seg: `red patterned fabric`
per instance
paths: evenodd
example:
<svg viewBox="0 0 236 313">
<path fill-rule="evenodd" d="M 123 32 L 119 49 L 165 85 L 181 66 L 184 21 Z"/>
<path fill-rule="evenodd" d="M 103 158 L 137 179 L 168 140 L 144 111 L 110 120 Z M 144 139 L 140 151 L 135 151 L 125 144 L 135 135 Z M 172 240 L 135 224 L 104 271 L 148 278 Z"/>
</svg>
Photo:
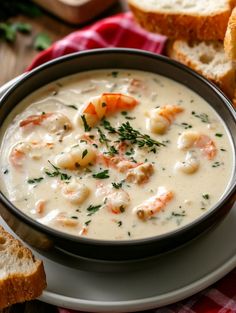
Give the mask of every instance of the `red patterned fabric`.
<svg viewBox="0 0 236 313">
<path fill-rule="evenodd" d="M 39 54 L 27 70 L 32 69 L 43 63 L 55 58 L 74 52 L 90 49 L 110 47 L 118 47 L 135 48 L 150 51 L 156 53 L 162 53 L 165 45 L 166 38 L 162 36 L 149 33 L 141 29 L 133 20 L 131 13 L 128 12 L 104 19 L 96 23 L 91 26 L 75 32 L 55 43 L 48 49 Z M 147 312 L 154 313 L 236 313 L 236 269 L 229 274 L 214 285 L 207 289 L 181 302 L 162 308 L 152 310 Z M 59 309 L 59 313 L 76 313 L 75 311 L 63 309 Z"/>
<path fill-rule="evenodd" d="M 90 49 L 116 47 L 133 48 L 150 51 L 156 53 L 162 53 L 166 41 L 166 37 L 156 34 L 148 33 L 137 25 L 134 21 L 130 12 L 116 15 L 112 17 L 106 18 L 90 26 L 78 31 L 76 31 L 55 43 L 49 48 L 39 54 L 28 68 L 27 70 L 30 70 L 37 66 L 50 60 L 67 54 Z"/>
</svg>

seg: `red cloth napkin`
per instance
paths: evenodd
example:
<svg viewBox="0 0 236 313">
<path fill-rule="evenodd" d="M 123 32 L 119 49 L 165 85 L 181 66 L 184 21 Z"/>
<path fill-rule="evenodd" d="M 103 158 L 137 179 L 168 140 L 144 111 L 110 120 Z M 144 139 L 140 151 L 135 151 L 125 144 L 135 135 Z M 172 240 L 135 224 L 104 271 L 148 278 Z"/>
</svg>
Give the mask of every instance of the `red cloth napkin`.
<svg viewBox="0 0 236 313">
<path fill-rule="evenodd" d="M 90 49 L 110 47 L 118 47 L 135 48 L 150 51 L 156 53 L 162 53 L 166 41 L 165 37 L 158 35 L 149 33 L 140 28 L 133 20 L 131 13 L 128 12 L 107 18 L 81 30 L 73 33 L 61 40 L 55 43 L 48 49 L 39 54 L 28 68 L 27 70 L 32 69 L 45 62 L 63 55 L 79 51 Z M 236 313 L 236 269 L 211 287 L 195 295 L 190 298 L 170 306 L 164 308 L 148 311 L 151 313 L 225 313 Z M 59 313 L 76 313 L 75 311 L 59 309 Z"/>
</svg>

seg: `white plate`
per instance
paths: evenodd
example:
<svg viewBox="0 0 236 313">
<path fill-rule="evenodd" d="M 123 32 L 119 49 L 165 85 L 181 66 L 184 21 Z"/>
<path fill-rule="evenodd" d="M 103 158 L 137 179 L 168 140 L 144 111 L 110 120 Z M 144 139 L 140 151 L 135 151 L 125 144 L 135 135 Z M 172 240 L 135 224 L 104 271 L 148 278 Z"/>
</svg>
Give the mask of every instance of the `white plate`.
<svg viewBox="0 0 236 313">
<path fill-rule="evenodd" d="M 34 252 L 36 256 L 43 259 L 46 271 L 48 286 L 40 299 L 45 302 L 67 308 L 95 312 L 124 312 L 139 311 L 158 307 L 176 302 L 194 294 L 207 287 L 225 275 L 236 266 L 236 204 L 234 208 L 227 217 L 218 227 L 184 247 L 178 250 L 158 258 L 155 265 L 134 272 L 104 273 L 98 273 L 75 270 L 61 265 L 46 258 Z M 6 225 L 1 219 L 0 224 Z"/>
<path fill-rule="evenodd" d="M 218 227 L 186 246 L 176 251 L 162 256 L 157 259 L 155 265 L 144 268 L 140 271 L 112 273 L 98 273 L 75 270 L 61 265 L 46 258 L 35 252 L 33 253 L 44 261 L 48 285 L 40 299 L 45 302 L 67 308 L 93 312 L 126 312 L 146 310 L 170 304 L 190 296 L 204 289 L 224 276 L 236 266 L 236 204 L 227 217 Z M 4 222 L 0 219 L 0 223 L 10 231 Z"/>
</svg>

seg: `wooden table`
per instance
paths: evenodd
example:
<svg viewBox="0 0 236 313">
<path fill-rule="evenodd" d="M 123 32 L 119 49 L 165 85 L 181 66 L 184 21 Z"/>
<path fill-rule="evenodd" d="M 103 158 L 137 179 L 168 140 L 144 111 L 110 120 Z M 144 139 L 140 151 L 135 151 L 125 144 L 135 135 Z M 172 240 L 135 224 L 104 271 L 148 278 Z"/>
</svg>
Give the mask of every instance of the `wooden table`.
<svg viewBox="0 0 236 313">
<path fill-rule="evenodd" d="M 76 27 L 65 23 L 49 14 L 45 12 L 42 16 L 33 19 L 23 16 L 18 16 L 11 19 L 10 21 L 30 23 L 32 26 L 32 33 L 29 35 L 18 34 L 15 43 L 11 44 L 0 42 L 0 57 L 1 63 L 0 86 L 23 72 L 37 54 L 38 52 L 33 49 L 34 38 L 38 32 L 46 33 L 55 41 L 65 36 L 73 31 L 78 30 L 81 26 Z M 57 308 L 38 301 L 31 301 L 23 304 L 15 305 L 10 308 L 0 311 L 0 313 L 54 313 L 58 312 Z M 104 13 L 102 17 L 108 16 L 125 10 L 127 7 L 125 0 L 120 0 L 116 5 Z"/>
<path fill-rule="evenodd" d="M 26 35 L 18 33 L 16 40 L 13 44 L 10 44 L 0 41 L 0 57 L 1 63 L 0 86 L 11 79 L 22 73 L 31 62 L 38 53 L 39 52 L 34 50 L 33 45 L 36 34 L 41 33 L 45 33 L 49 35 L 53 42 L 65 36 L 73 31 L 78 30 L 82 26 L 72 26 L 63 22 L 60 20 L 45 12 L 42 16 L 35 18 L 30 18 L 23 16 L 18 16 L 11 19 L 11 21 L 16 22 L 21 22 L 30 23 L 32 26 L 32 32 L 30 35 Z M 111 15 L 118 12 L 126 10 L 126 5 L 125 0 L 119 0 L 117 4 L 107 11 L 101 16 L 99 18 Z"/>
</svg>

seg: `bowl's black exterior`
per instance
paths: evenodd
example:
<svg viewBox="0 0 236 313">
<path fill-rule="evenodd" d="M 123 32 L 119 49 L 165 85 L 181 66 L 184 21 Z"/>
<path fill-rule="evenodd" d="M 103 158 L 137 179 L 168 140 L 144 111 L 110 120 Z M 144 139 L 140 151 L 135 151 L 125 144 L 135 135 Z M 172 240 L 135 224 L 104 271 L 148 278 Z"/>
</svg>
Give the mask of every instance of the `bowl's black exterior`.
<svg viewBox="0 0 236 313">
<path fill-rule="evenodd" d="M 227 191 L 217 205 L 204 215 L 184 227 L 163 235 L 139 240 L 121 241 L 105 241 L 72 236 L 52 229 L 43 225 L 28 217 L 16 208 L 0 192 L 0 213 L 11 228 L 26 242 L 40 250 L 50 258 L 53 258 L 55 254 L 77 256 L 92 259 L 97 259 L 109 261 L 123 261 L 139 259 L 159 254 L 178 247 L 196 237 L 217 224 L 231 209 L 235 200 L 236 180 L 235 165 L 233 178 Z M 160 74 L 181 83 L 194 91 L 205 99 L 218 113 L 227 124 L 232 139 L 234 150 L 236 145 L 236 114 L 230 102 L 220 91 L 217 87 L 184 66 L 165 57 L 137 50 L 115 49 L 103 49 L 69 55 L 47 63 L 28 73 L 9 89 L 0 100 L 0 126 L 10 111 L 27 95 L 45 84 L 65 76 L 84 71 L 99 69 L 116 69 L 120 68 L 142 70 Z M 67 262 L 65 257 L 63 262 Z"/>
</svg>

